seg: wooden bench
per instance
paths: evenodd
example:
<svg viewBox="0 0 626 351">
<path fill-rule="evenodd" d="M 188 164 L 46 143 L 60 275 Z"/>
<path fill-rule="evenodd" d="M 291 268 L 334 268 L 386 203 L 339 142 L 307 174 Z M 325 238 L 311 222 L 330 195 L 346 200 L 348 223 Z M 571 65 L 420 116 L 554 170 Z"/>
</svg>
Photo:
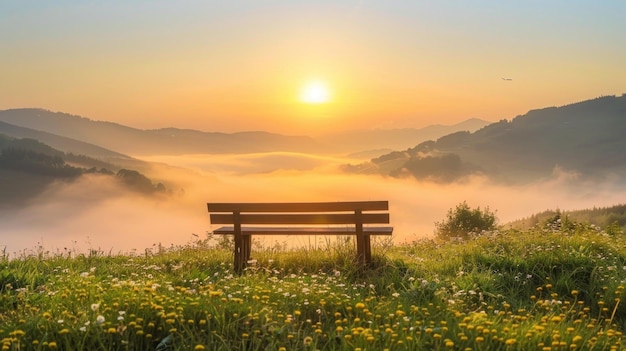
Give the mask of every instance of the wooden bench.
<svg viewBox="0 0 626 351">
<path fill-rule="evenodd" d="M 359 265 L 365 266 L 371 263 L 371 256 L 370 235 L 391 235 L 394 227 L 386 226 L 368 226 L 372 224 L 389 224 L 388 201 L 361 201 L 359 202 L 325 202 L 303 203 L 207 203 L 211 224 L 228 224 L 213 231 L 214 234 L 230 234 L 234 235 L 235 248 L 234 253 L 234 270 L 241 273 L 250 259 L 252 235 L 356 235 L 357 261 Z"/>
</svg>

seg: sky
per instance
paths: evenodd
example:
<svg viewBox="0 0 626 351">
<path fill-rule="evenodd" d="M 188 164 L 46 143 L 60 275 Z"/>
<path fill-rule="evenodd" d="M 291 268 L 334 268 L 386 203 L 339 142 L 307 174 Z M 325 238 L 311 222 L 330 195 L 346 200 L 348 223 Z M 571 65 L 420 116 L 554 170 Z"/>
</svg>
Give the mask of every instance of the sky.
<svg viewBox="0 0 626 351">
<path fill-rule="evenodd" d="M 432 124 L 455 124 L 471 117 L 493 121 L 509 119 L 535 108 L 559 106 L 604 95 L 622 95 L 626 90 L 626 1 L 533 0 L 517 1 L 485 0 L 447 1 L 301 1 L 107 0 L 1 0 L 0 5 L 0 109 L 36 107 L 148 129 L 170 126 L 222 132 L 261 130 L 294 135 L 310 135 L 352 129 L 423 127 Z M 313 82 L 324 85 L 329 100 L 318 104 L 302 101 L 302 88 Z"/>
</svg>

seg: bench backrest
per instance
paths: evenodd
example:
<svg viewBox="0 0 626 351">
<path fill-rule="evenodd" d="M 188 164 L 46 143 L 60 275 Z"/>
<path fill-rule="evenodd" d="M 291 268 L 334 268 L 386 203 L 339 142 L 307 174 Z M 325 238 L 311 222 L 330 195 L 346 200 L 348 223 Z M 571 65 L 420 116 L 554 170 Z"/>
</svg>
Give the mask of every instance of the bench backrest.
<svg viewBox="0 0 626 351">
<path fill-rule="evenodd" d="M 299 224 L 317 225 L 340 224 L 376 224 L 389 223 L 389 213 L 379 211 L 388 211 L 388 201 L 361 201 L 357 202 L 323 202 L 301 203 L 207 203 L 211 224 L 251 224 L 270 225 L 282 224 L 286 225 Z"/>
</svg>

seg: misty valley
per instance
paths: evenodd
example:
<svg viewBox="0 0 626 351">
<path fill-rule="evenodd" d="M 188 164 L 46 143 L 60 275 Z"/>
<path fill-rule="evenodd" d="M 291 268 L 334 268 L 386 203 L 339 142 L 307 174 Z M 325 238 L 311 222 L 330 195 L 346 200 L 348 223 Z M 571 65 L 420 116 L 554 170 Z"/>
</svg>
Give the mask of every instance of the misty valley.
<svg viewBox="0 0 626 351">
<path fill-rule="evenodd" d="M 626 138 L 626 99 L 625 95 L 603 97 L 565 106 L 534 110 L 524 115 L 494 123 L 474 119 L 452 126 L 430 126 L 422 129 L 358 130 L 314 137 L 281 135 L 264 132 L 214 133 L 177 129 L 141 130 L 113 123 L 38 109 L 0 110 L 0 248 L 12 255 L 39 250 L 87 252 L 95 249 L 114 253 L 146 250 L 158 246 L 182 245 L 202 237 L 212 229 L 206 210 L 206 202 L 285 202 L 389 200 L 395 242 L 408 242 L 432 236 L 435 222 L 441 219 L 448 209 L 462 202 L 495 210 L 503 226 L 546 210 L 577 210 L 618 205 L 626 198 Z M 312 245 L 309 239 L 289 237 L 280 240 L 292 246 Z"/>
</svg>

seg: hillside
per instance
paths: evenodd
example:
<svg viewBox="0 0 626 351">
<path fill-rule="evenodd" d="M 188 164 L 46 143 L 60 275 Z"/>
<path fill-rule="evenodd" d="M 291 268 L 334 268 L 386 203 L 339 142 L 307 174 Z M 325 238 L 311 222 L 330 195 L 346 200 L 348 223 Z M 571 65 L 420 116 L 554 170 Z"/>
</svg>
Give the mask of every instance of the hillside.
<svg viewBox="0 0 626 351">
<path fill-rule="evenodd" d="M 0 133 L 16 138 L 25 138 L 38 140 L 56 149 L 66 153 L 70 153 L 98 158 L 121 158 L 128 159 L 129 157 L 123 154 L 112 151 L 96 145 L 46 132 L 24 127 L 21 127 L 4 122 L 0 122 Z"/>
<path fill-rule="evenodd" d="M 626 167 L 626 155 L 623 151 L 626 146 L 626 94 L 620 97 L 608 96 L 564 106 L 533 110 L 510 121 L 504 120 L 484 127 L 475 132 L 458 132 L 444 136 L 434 141 L 427 141 L 405 151 L 389 153 L 364 164 L 346 167 L 354 172 L 375 172 L 395 176 L 413 176 L 417 178 L 444 181 L 456 180 L 471 174 L 482 174 L 502 182 L 525 182 L 550 177 L 557 170 L 568 172 L 587 178 L 618 177 L 621 181 Z"/>
<path fill-rule="evenodd" d="M 280 135 L 266 132 L 243 132 L 230 134 L 214 132 L 203 132 L 195 130 L 168 128 L 152 130 L 143 130 L 105 121 L 95 121 L 87 118 L 59 112 L 53 112 L 41 109 L 13 109 L 0 111 L 0 120 L 17 126 L 38 130 L 96 145 L 119 153 L 133 155 L 152 155 L 156 154 L 165 155 L 223 153 L 239 153 L 277 151 L 314 151 L 319 148 L 318 144 L 309 137 Z"/>
<path fill-rule="evenodd" d="M 166 191 L 164 184 L 153 184 L 149 178 L 135 170 L 126 169 L 120 166 L 82 155 L 68 154 L 49 146 L 34 139 L 19 139 L 0 134 L 0 207 L 18 207 L 27 203 L 31 199 L 44 192 L 48 186 L 56 182 L 71 182 L 84 175 L 95 174 L 110 177 L 129 190 L 147 194 Z M 83 191 L 90 192 L 90 188 Z"/>
<path fill-rule="evenodd" d="M 626 307 L 623 303 L 626 253 L 626 240 L 623 235 L 607 236 L 592 230 L 580 233 L 510 230 L 462 242 L 442 242 L 424 241 L 390 247 L 381 244 L 374 247 L 375 261 L 370 268 L 360 271 L 350 258 L 354 256 L 353 242 L 342 241 L 319 248 L 284 250 L 276 247 L 256 248 L 245 274 L 233 275 L 232 241 L 211 236 L 181 247 L 155 247 L 139 253 L 114 255 L 93 247 L 85 255 L 70 247 L 57 254 L 41 249 L 21 254 L 15 259 L 0 257 L 0 335 L 6 350 L 217 350 L 296 350 L 300 351 L 395 350 L 622 350 L 625 340 L 622 330 L 626 319 Z"/>
<path fill-rule="evenodd" d="M 626 204 L 620 204 L 608 207 L 595 207 L 590 209 L 586 209 L 569 211 L 562 211 L 558 209 L 554 210 L 547 210 L 506 224 L 507 227 L 523 230 L 527 230 L 537 226 L 544 226 L 556 220 L 561 219 L 560 223 L 566 222 L 573 223 L 583 223 L 592 225 L 603 228 L 609 228 L 613 227 L 626 229 Z"/>
</svg>

